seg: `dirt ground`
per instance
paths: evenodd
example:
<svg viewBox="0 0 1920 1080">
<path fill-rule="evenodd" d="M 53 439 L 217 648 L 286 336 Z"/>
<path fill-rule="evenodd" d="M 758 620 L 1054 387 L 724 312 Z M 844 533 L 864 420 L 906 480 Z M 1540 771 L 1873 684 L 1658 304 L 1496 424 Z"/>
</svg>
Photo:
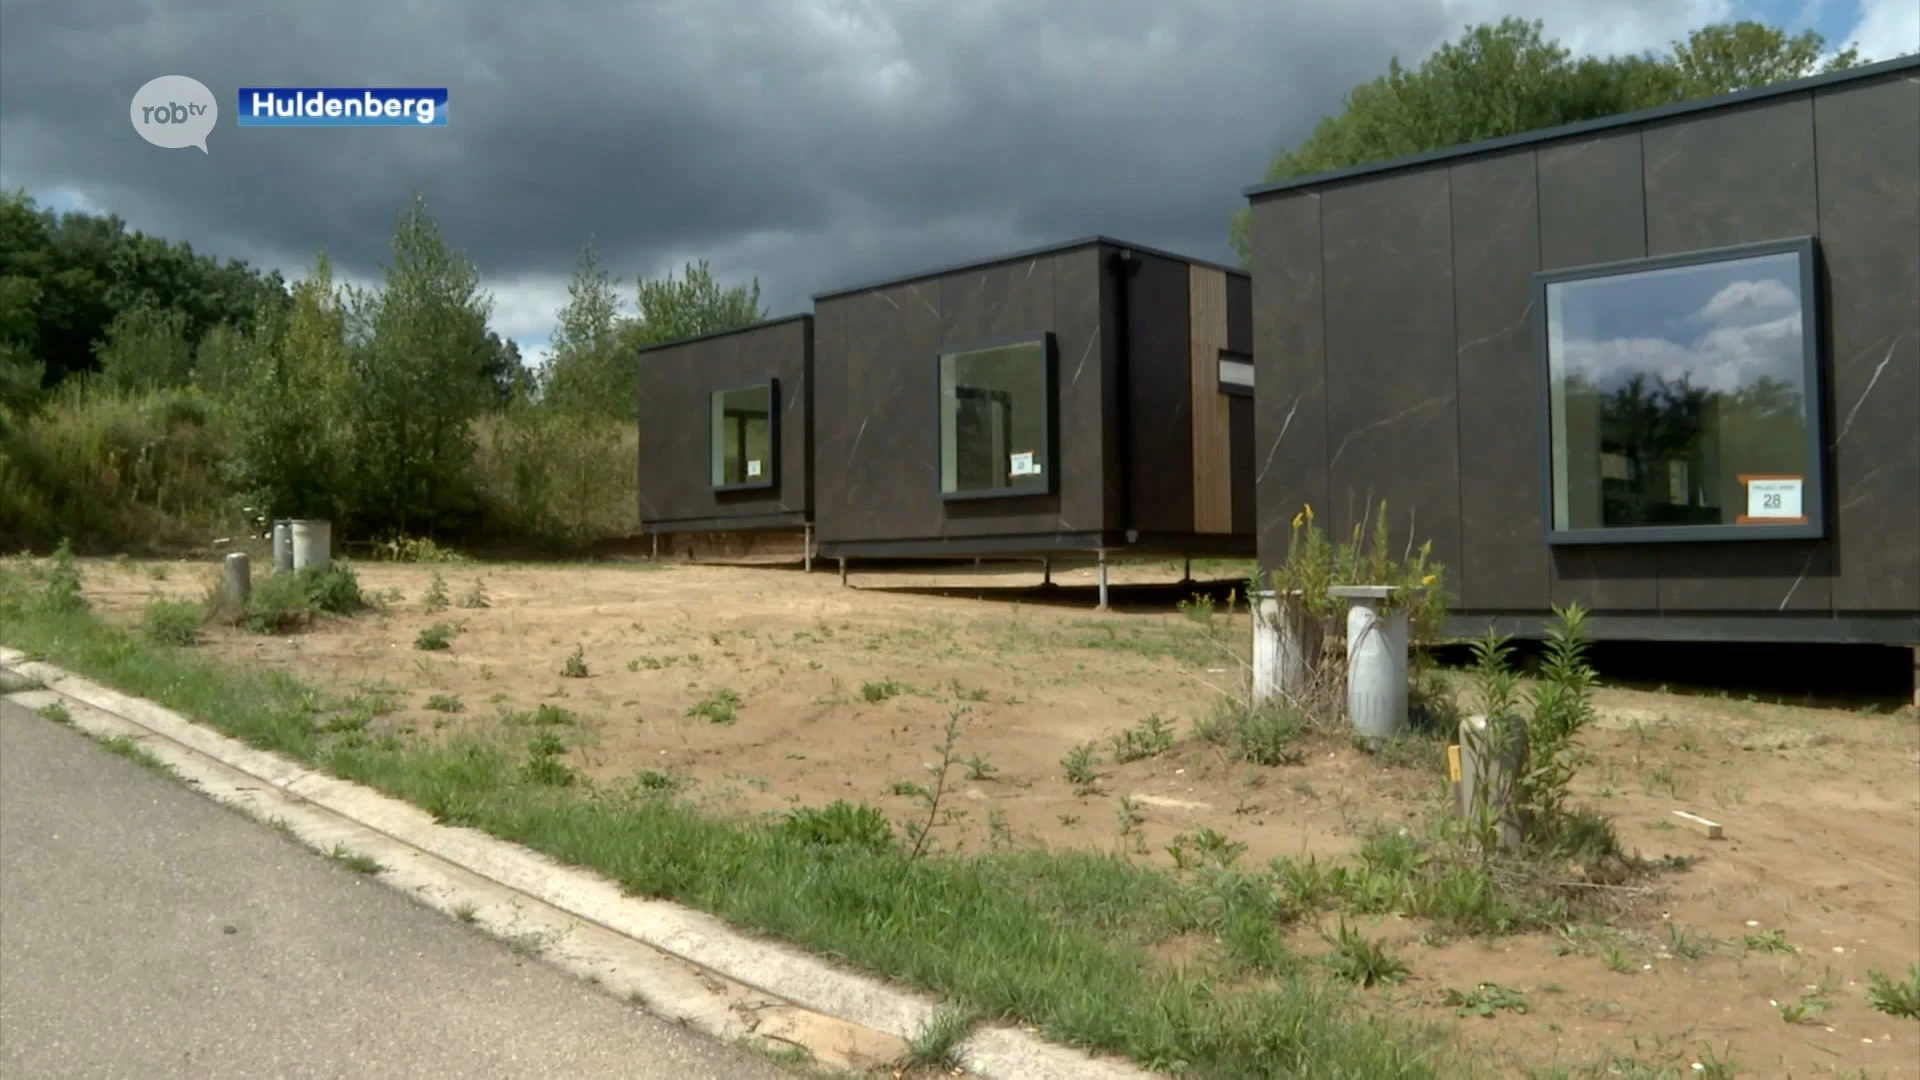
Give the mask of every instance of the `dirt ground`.
<svg viewBox="0 0 1920 1080">
<path fill-rule="evenodd" d="M 1243 687 L 1246 617 L 1214 615 L 1212 632 L 1168 605 L 1091 611 L 1090 569 L 1055 571 L 1056 598 L 1016 603 L 962 593 L 1038 583 L 1038 571 L 855 572 L 849 589 L 829 570 L 684 564 L 571 567 L 465 564 L 438 567 L 452 607 L 432 613 L 422 603 L 436 568 L 358 563 L 363 590 L 399 593 L 382 611 L 279 639 L 214 629 L 205 648 L 231 661 L 280 665 L 322 685 L 387 695 L 393 709 L 376 723 L 421 731 L 531 734 L 501 717 L 551 704 L 571 711 L 569 763 L 603 783 L 670 779 L 715 809 L 753 812 L 865 799 L 906 820 L 915 804 L 895 783 L 924 780 L 950 711 L 961 708 L 955 818 L 935 832 L 947 848 L 1000 841 L 1131 849 L 1120 799 L 1130 799 L 1152 859 L 1179 834 L 1205 826 L 1246 844 L 1252 866 L 1279 855 L 1348 853 L 1370 825 L 1430 814 L 1445 778 L 1431 757 L 1394 764 L 1336 743 L 1316 744 L 1304 765 L 1270 768 L 1234 764 L 1187 735 L 1192 719 Z M 1583 802 L 1613 817 L 1623 842 L 1647 856 L 1697 856 L 1691 869 L 1665 876 L 1644 922 L 1428 946 L 1412 921 L 1370 923 L 1412 966 L 1407 982 L 1379 993 L 1384 1003 L 1461 1025 L 1519 1074 L 1553 1062 L 1628 1077 L 1697 1076 L 1730 1058 L 1743 1077 L 1920 1076 L 1920 1025 L 1871 1010 L 1863 997 L 1869 968 L 1901 977 L 1920 959 L 1920 727 L 1914 711 L 1791 707 L 1744 700 L 1604 688 L 1577 788 Z M 134 618 L 152 593 L 199 597 L 213 568 L 88 561 L 86 591 L 109 617 Z M 1181 736 L 1171 752 L 1116 766 L 1108 739 L 1156 714 Z M 1457 1019 L 1441 995 L 1487 983 L 1522 991 L 1528 1010 Z M 1093 792 L 1065 779 L 1062 758 L 1092 740 L 1106 762 Z M 1116 568 L 1114 583 L 1177 581 L 1177 563 Z M 458 627 L 447 651 L 416 650 L 415 635 L 437 621 Z M 1780 1009 L 1816 992 L 1831 1004 L 1788 1023 Z M 1721 841 L 1672 815 L 1685 809 L 1725 824 Z M 458 697 L 461 712 L 428 710 L 433 696 Z M 478 580 L 490 606 L 459 606 Z M 586 677 L 561 674 L 577 648 Z"/>
</svg>

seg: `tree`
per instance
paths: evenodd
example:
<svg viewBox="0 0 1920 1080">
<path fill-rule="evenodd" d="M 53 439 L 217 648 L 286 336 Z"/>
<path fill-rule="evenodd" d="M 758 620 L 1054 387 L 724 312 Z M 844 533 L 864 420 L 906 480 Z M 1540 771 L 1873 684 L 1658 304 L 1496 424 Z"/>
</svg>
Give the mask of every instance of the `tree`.
<svg viewBox="0 0 1920 1080">
<path fill-rule="evenodd" d="M 359 507 L 368 528 L 432 534 L 472 511 L 472 420 L 488 405 L 493 393 L 487 323 L 492 300 L 480 291 L 477 268 L 447 247 L 423 200 L 416 198 L 399 219 L 393 243 L 393 259 L 377 292 L 357 296 L 352 402 Z"/>
<path fill-rule="evenodd" d="M 140 391 L 186 385 L 192 375 L 194 351 L 187 338 L 188 316 L 178 309 L 153 306 L 144 301 L 122 310 L 108 323 L 104 340 L 95 343 L 94 351 L 106 384 L 122 391 Z"/>
<path fill-rule="evenodd" d="M 223 374 L 234 387 L 232 414 L 236 435 L 230 480 L 250 505 L 273 517 L 334 518 L 345 508 L 350 367 L 344 295 L 333 283 L 331 265 L 323 252 L 307 279 L 294 286 L 286 312 L 265 306 L 249 331 L 234 331 L 216 347 L 233 350 L 221 359 L 233 366 Z"/>
<path fill-rule="evenodd" d="M 614 416 L 631 416 L 635 405 L 634 372 L 630 350 L 623 339 L 620 301 L 612 278 L 602 269 L 590 244 L 582 251 L 568 287 L 568 301 L 558 313 L 558 324 L 550 340 L 550 355 L 542 373 L 542 402 L 565 411 Z"/>
<path fill-rule="evenodd" d="M 1275 155 L 1265 178 L 1271 182 L 1774 83 L 1824 70 L 1838 70 L 1863 62 L 1854 48 L 1821 62 L 1824 39 L 1812 30 L 1792 36 L 1761 23 L 1739 22 L 1706 27 L 1673 44 L 1671 55 L 1574 59 L 1566 48 L 1544 36 L 1541 22 L 1508 17 L 1498 23 L 1469 26 L 1459 40 L 1444 44 L 1411 71 L 1394 58 L 1386 73 L 1347 92 L 1340 112 L 1323 117 L 1304 141 Z M 1250 264 L 1249 212 L 1243 207 L 1231 216 L 1230 239 L 1244 266 Z"/>
<path fill-rule="evenodd" d="M 760 290 L 757 278 L 747 285 L 723 287 L 714 280 L 706 260 L 685 265 L 684 277 L 676 281 L 671 272 L 659 282 L 641 278 L 638 283 L 638 318 L 628 325 L 627 341 L 632 347 L 659 344 L 694 336 L 744 328 L 766 319 L 766 312 L 759 306 Z"/>
</svg>

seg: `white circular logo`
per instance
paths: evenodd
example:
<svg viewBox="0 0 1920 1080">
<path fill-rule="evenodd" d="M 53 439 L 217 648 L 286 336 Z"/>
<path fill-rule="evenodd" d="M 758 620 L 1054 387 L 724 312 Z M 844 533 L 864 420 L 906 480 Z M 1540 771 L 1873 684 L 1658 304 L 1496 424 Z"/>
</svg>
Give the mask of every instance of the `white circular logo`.
<svg viewBox="0 0 1920 1080">
<path fill-rule="evenodd" d="M 140 136 L 151 144 L 168 149 L 196 147 L 207 153 L 206 138 L 216 125 L 218 114 L 217 100 L 211 90 L 196 79 L 178 75 L 157 77 L 143 85 L 133 97 L 130 112 L 133 125 Z"/>
</svg>

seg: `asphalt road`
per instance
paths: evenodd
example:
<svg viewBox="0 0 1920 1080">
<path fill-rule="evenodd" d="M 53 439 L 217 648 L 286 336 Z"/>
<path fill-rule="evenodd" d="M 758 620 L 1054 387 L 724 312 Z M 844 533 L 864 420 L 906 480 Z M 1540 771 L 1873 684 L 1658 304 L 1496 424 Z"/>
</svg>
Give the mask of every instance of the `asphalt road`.
<svg viewBox="0 0 1920 1080">
<path fill-rule="evenodd" d="M 791 1075 L 746 1053 L 664 1022 L 333 863 L 264 827 L 17 705 L 0 700 L 0 1075 L 15 1080 L 210 1078 L 622 1078 L 626 1080 L 792 1080 Z"/>
</svg>

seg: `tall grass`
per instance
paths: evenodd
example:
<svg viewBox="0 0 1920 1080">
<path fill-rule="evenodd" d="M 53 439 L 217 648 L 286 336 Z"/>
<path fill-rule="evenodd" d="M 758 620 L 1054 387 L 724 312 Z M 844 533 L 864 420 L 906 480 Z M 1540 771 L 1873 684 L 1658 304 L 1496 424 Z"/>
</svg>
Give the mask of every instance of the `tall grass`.
<svg viewBox="0 0 1920 1080">
<path fill-rule="evenodd" d="M 230 439 L 219 403 L 191 389 L 121 392 L 75 385 L 63 389 L 30 416 L 0 413 L 0 548 L 47 548 L 66 537 L 82 550 L 170 550 L 203 544 L 236 523 L 222 469 Z"/>
<path fill-rule="evenodd" d="M 0 410 L 0 550 L 49 550 L 63 538 L 83 552 L 168 552 L 197 549 L 248 528 L 229 469 L 234 426 L 227 402 L 191 388 L 131 391 L 74 383 L 27 415 Z M 475 423 L 471 475 L 483 503 L 475 531 L 487 539 L 572 547 L 637 531 L 637 433 L 631 424 L 607 420 L 582 420 L 537 407 L 520 407 L 481 416 Z"/>
</svg>

